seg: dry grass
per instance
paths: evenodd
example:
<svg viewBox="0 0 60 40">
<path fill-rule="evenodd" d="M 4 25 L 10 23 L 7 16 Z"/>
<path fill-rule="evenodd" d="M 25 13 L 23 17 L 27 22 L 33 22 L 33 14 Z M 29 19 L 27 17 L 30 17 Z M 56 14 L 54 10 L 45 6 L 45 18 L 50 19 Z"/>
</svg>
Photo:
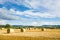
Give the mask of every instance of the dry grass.
<svg viewBox="0 0 60 40">
<path fill-rule="evenodd" d="M 30 37 L 18 36 L 6 36 L 0 35 L 0 40 L 60 40 L 60 38 L 55 38 L 43 37 Z"/>
<path fill-rule="evenodd" d="M 19 28 L 17 31 L 17 29 L 13 30 L 16 32 L 14 33 L 6 34 L 6 29 L 2 30 L 0 30 L 0 40 L 60 40 L 60 29 L 45 29 L 45 31 L 42 31 L 39 29 L 32 30 L 34 29 L 31 30 L 27 30 L 26 28 L 26 32 L 20 32 Z M 4 32 L 5 32 L 5 33 L 4 34 Z"/>
</svg>

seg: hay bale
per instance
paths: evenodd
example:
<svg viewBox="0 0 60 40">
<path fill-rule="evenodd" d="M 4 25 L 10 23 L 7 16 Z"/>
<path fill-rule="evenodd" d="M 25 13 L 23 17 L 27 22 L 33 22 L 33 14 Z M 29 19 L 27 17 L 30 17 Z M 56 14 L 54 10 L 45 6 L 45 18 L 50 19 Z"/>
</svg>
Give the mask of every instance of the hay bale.
<svg viewBox="0 0 60 40">
<path fill-rule="evenodd" d="M 44 28 L 41 28 L 41 31 L 44 31 Z"/>
<path fill-rule="evenodd" d="M 7 33 L 13 33 L 14 31 L 14 29 L 12 29 L 8 28 L 7 31 Z"/>
<path fill-rule="evenodd" d="M 13 31 L 14 33 L 14 29 L 10 29 L 11 34 Z"/>
<path fill-rule="evenodd" d="M 24 32 L 27 30 L 23 29 Z"/>
<path fill-rule="evenodd" d="M 2 30 L 4 29 L 3 27 Z"/>
<path fill-rule="evenodd" d="M 21 28 L 21 32 L 25 32 L 25 29 Z"/>
<path fill-rule="evenodd" d="M 10 28 L 8 28 L 7 31 L 7 33 L 10 33 Z"/>
</svg>

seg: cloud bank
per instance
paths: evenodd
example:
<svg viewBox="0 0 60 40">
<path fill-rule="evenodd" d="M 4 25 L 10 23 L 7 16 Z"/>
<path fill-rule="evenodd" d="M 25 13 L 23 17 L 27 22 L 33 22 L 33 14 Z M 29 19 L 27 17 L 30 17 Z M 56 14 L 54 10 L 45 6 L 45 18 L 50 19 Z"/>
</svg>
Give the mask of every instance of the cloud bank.
<svg viewBox="0 0 60 40">
<path fill-rule="evenodd" d="M 33 24 L 39 25 L 50 24 L 54 24 L 55 26 L 55 24 L 59 25 L 60 23 L 59 19 L 60 21 L 60 0 L 0 0 L 0 21 L 2 19 L 3 20 L 7 20 L 7 22 L 12 20 L 14 21 L 15 20 L 22 23 L 19 24 L 31 25 L 35 25 Z M 56 20 L 55 21 L 55 19 L 56 19 Z M 18 21 L 19 20 L 21 21 Z M 37 21 L 38 21 L 38 22 L 37 23 Z M 11 23 L 12 23 L 13 22 L 11 22 Z M 30 24 L 30 22 L 31 22 L 31 23 Z M 40 22 L 41 22 L 41 23 L 40 24 Z M 18 23 L 17 22 L 17 24 L 18 24 Z M 10 22 L 9 22 L 9 23 L 10 23 Z"/>
</svg>

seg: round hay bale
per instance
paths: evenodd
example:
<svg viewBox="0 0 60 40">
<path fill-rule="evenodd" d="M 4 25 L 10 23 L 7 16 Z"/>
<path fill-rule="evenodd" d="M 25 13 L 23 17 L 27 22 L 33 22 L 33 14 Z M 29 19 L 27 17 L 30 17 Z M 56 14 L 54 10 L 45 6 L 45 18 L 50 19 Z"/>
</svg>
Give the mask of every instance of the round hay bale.
<svg viewBox="0 0 60 40">
<path fill-rule="evenodd" d="M 13 33 L 14 31 L 14 29 L 12 29 L 8 28 L 7 31 L 7 33 Z"/>
<path fill-rule="evenodd" d="M 25 31 L 27 30 L 23 29 L 25 33 Z"/>
<path fill-rule="evenodd" d="M 44 28 L 41 28 L 41 31 L 44 31 Z"/>
<path fill-rule="evenodd" d="M 25 29 L 21 28 L 21 32 L 25 32 Z"/>
<path fill-rule="evenodd" d="M 10 29 L 8 27 L 7 32 L 8 33 L 10 33 Z"/>
<path fill-rule="evenodd" d="M 4 29 L 3 27 L 2 30 Z"/>
<path fill-rule="evenodd" d="M 14 33 L 14 29 L 10 29 L 11 34 L 13 31 Z"/>
</svg>

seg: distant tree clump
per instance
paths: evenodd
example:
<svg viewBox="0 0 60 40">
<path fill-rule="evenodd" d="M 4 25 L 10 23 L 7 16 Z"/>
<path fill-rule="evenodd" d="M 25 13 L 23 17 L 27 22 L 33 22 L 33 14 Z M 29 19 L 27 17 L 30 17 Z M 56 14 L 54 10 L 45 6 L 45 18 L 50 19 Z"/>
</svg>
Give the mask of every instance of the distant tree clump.
<svg viewBox="0 0 60 40">
<path fill-rule="evenodd" d="M 7 25 L 6 23 L 5 28 L 10 28 L 11 27 L 8 23 Z"/>
</svg>

